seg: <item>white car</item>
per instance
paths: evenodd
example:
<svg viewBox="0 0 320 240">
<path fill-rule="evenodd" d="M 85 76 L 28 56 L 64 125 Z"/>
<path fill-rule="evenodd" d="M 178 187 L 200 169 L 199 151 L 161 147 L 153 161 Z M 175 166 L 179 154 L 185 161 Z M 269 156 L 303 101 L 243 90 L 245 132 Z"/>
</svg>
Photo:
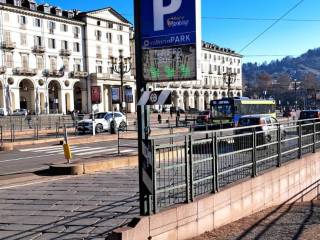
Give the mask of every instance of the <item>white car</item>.
<svg viewBox="0 0 320 240">
<path fill-rule="evenodd" d="M 7 116 L 8 114 L 6 109 L 4 108 L 0 108 L 0 116 Z"/>
<path fill-rule="evenodd" d="M 13 111 L 12 116 L 27 116 L 28 114 L 28 110 L 26 109 L 17 109 Z"/>
<path fill-rule="evenodd" d="M 110 129 L 110 124 L 114 118 L 116 124 L 116 128 L 120 130 L 125 130 L 127 125 L 127 123 L 126 118 L 124 114 L 120 112 L 99 112 L 101 113 L 96 113 L 94 114 L 95 122 L 95 132 L 97 133 L 101 133 L 105 131 L 109 131 Z M 93 126 L 92 116 L 91 114 L 90 119 L 85 119 L 78 122 L 77 129 L 79 132 L 83 132 L 83 133 L 87 131 L 92 132 Z"/>
</svg>

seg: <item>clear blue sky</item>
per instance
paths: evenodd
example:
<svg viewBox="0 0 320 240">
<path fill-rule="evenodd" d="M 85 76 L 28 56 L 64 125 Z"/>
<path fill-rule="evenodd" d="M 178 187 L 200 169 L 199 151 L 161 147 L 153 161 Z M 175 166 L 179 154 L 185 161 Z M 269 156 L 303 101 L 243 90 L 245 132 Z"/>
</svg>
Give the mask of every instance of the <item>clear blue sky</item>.
<svg viewBox="0 0 320 240">
<path fill-rule="evenodd" d="M 217 44 L 221 46 L 231 48 L 238 51 L 242 48 L 264 30 L 274 22 L 272 21 L 265 21 L 225 20 L 215 18 L 278 18 L 297 3 L 299 0 L 202 0 L 202 16 L 203 40 Z M 244 51 L 241 53 L 244 55 L 292 55 L 297 56 L 312 48 L 320 47 L 320 1 L 318 0 L 305 0 L 301 5 L 287 16 L 286 19 L 296 19 L 319 20 L 319 21 L 298 22 L 294 21 L 281 21 Z M 91 10 L 111 6 L 126 17 L 129 21 L 133 22 L 133 0 L 48 0 L 47 2 L 53 5 L 57 5 L 66 9 L 78 9 L 82 11 Z M 282 57 L 276 56 L 268 57 L 244 57 L 245 62 L 252 61 L 263 62 Z"/>
</svg>

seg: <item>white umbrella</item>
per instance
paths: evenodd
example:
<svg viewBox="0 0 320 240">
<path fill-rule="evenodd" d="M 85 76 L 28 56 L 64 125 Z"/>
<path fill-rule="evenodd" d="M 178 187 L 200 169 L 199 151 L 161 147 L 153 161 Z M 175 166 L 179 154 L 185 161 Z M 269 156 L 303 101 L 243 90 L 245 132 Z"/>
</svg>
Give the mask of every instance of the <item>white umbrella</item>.
<svg viewBox="0 0 320 240">
<path fill-rule="evenodd" d="M 11 112 L 12 107 L 11 102 L 11 93 L 9 85 L 7 85 L 6 88 L 6 105 L 7 113 L 10 114 L 11 114 L 12 110 Z"/>
</svg>

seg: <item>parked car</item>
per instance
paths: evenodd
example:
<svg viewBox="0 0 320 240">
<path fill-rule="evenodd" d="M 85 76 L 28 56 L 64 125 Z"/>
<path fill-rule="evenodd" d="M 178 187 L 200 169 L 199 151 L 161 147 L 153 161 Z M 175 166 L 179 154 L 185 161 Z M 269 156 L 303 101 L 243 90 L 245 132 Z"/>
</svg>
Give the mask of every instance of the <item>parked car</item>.
<svg viewBox="0 0 320 240">
<path fill-rule="evenodd" d="M 212 120 L 212 112 L 209 110 L 205 110 L 207 111 L 203 111 L 198 114 L 196 121 L 198 123 L 209 123 L 210 121 L 211 118 Z"/>
<path fill-rule="evenodd" d="M 236 129 L 236 134 L 242 134 L 250 132 L 255 128 L 257 145 L 261 145 L 269 143 L 277 140 L 277 132 L 279 124 L 277 120 L 273 117 L 268 115 L 248 115 L 240 117 L 238 124 L 239 129 Z M 237 145 L 243 145 L 248 146 L 247 143 L 252 144 L 252 136 L 250 135 L 244 139 L 241 137 L 235 138 Z M 281 138 L 282 140 L 286 138 L 286 132 L 283 126 L 280 124 Z M 252 127 L 257 126 L 254 128 Z"/>
<path fill-rule="evenodd" d="M 180 114 L 183 113 L 181 114 L 185 113 L 185 110 L 179 107 L 170 107 L 170 111 L 175 114 L 178 112 L 180 112 Z"/>
<path fill-rule="evenodd" d="M 287 118 L 291 117 L 292 110 L 290 109 L 286 109 L 285 111 L 284 109 L 283 116 L 283 117 L 287 117 Z"/>
<path fill-rule="evenodd" d="M 302 131 L 303 133 L 308 132 L 306 133 L 313 132 L 314 128 L 312 123 L 316 122 L 316 131 L 319 131 L 320 129 L 320 110 L 302 110 L 300 114 L 299 120 L 297 124 L 301 124 L 302 126 Z"/>
<path fill-rule="evenodd" d="M 152 113 L 160 113 L 160 110 L 158 109 L 153 108 L 149 111 Z"/>
<path fill-rule="evenodd" d="M 26 116 L 28 114 L 28 110 L 26 109 L 17 109 L 13 111 L 12 116 Z"/>
<path fill-rule="evenodd" d="M 113 119 L 114 119 L 116 123 L 116 127 L 120 130 L 125 130 L 127 126 L 127 123 L 126 118 L 124 114 L 120 112 L 99 112 L 101 113 L 97 113 L 94 115 L 95 123 L 95 132 L 97 133 L 101 133 L 105 131 L 110 131 L 110 124 Z M 78 122 L 77 127 L 78 131 L 83 133 L 88 132 L 92 132 L 93 128 L 93 125 L 92 114 L 89 119 L 85 119 Z"/>
<path fill-rule="evenodd" d="M 0 116 L 7 116 L 8 114 L 6 109 L 4 108 L 0 108 Z"/>
</svg>

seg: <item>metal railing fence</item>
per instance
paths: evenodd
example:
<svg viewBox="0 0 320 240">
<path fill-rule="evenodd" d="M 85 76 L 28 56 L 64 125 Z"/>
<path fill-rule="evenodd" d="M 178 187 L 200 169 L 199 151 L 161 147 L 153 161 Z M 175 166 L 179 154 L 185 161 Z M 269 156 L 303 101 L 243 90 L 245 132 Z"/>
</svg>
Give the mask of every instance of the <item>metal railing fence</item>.
<svg viewBox="0 0 320 240">
<path fill-rule="evenodd" d="M 153 191 L 150 201 L 150 213 L 155 213 L 164 208 L 181 203 L 187 203 L 194 200 L 194 198 L 205 194 L 216 192 L 228 185 L 247 178 L 254 177 L 269 169 L 279 167 L 284 163 L 299 158 L 308 153 L 315 153 L 320 147 L 320 122 L 314 120 L 289 122 L 281 124 L 272 124 L 263 129 L 259 126 L 236 128 L 214 131 L 194 132 L 186 134 L 179 134 L 163 137 L 155 137 L 150 140 L 152 155 L 153 171 L 152 175 L 153 185 Z"/>
<path fill-rule="evenodd" d="M 63 129 L 67 127 L 69 135 L 78 135 L 76 128 L 73 123 L 55 122 L 50 129 L 43 129 L 41 123 L 37 122 L 34 122 L 29 124 L 28 130 L 21 131 L 19 128 L 17 129 L 16 125 L 12 124 L 9 126 L 4 127 L 0 124 L 0 141 L 1 145 L 7 142 L 14 142 L 34 140 L 38 140 L 50 138 L 59 138 L 63 137 Z"/>
<path fill-rule="evenodd" d="M 15 131 L 20 131 L 20 132 L 28 130 L 33 128 L 34 124 L 38 125 L 39 130 L 48 129 L 55 129 L 57 122 L 61 125 L 65 124 L 70 125 L 75 125 L 77 121 L 77 118 L 73 119 L 72 119 L 71 115 L 41 115 L 37 116 L 14 116 L 0 117 L 0 126 L 4 127 L 2 131 L 11 130 L 12 126 L 13 125 L 14 125 Z"/>
</svg>

